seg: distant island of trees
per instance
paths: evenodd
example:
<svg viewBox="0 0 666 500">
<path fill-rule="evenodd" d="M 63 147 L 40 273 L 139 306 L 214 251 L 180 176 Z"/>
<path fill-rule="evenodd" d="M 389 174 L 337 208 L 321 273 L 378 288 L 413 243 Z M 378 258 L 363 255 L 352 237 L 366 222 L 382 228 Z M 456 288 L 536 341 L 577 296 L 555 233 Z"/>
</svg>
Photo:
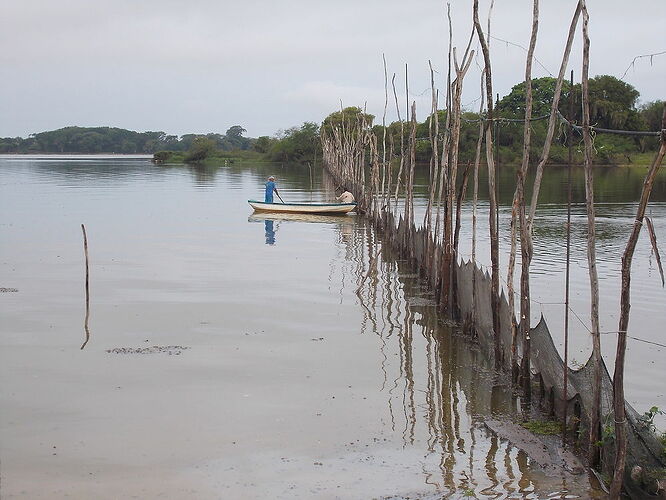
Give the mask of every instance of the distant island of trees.
<svg viewBox="0 0 666 500">
<path fill-rule="evenodd" d="M 32 134 L 27 138 L 0 138 L 0 153 L 73 153 L 88 154 L 105 153 L 128 154 L 152 154 L 161 150 L 186 151 L 191 148 L 196 138 L 203 136 L 200 134 L 170 135 L 160 131 L 137 132 L 120 128 L 106 127 L 83 127 L 71 126 L 56 130 Z M 237 125 L 228 129 L 226 134 L 210 133 L 204 136 L 215 144 L 216 148 L 226 151 L 251 149 L 254 140 L 242 136 L 246 129 Z"/>
<path fill-rule="evenodd" d="M 263 136 L 256 138 L 244 137 L 245 129 L 239 125 L 232 126 L 224 133 L 169 135 L 161 131 L 136 132 L 119 128 L 103 127 L 67 127 L 52 131 L 33 134 L 26 138 L 0 138 L 0 153 L 153 154 L 157 163 L 202 163 L 222 165 L 238 159 L 258 159 L 282 162 L 312 162 L 321 157 L 320 129 L 330 122 L 362 113 L 359 108 L 351 107 L 331 114 L 320 124 L 310 122 L 278 132 L 273 137 Z M 622 130 L 659 130 L 664 101 L 656 101 L 637 107 L 639 92 L 632 86 L 612 76 L 602 75 L 590 79 L 590 104 L 593 126 Z M 656 138 L 636 137 L 599 134 L 595 139 L 596 161 L 604 164 L 642 162 L 656 146 Z M 498 151 L 503 163 L 512 163 L 522 156 L 522 123 L 500 122 L 496 135 Z M 468 161 L 473 157 L 478 131 L 478 120 L 484 117 L 476 112 L 469 111 L 464 113 L 460 139 L 460 162 Z M 521 82 L 514 86 L 511 92 L 497 102 L 495 115 L 503 118 L 520 119 L 524 116 L 525 84 Z M 533 80 L 534 109 L 533 116 L 545 115 L 549 113 L 555 86 L 555 78 L 545 77 Z M 417 126 L 417 158 L 430 159 L 429 117 Z M 566 162 L 565 130 L 561 129 L 560 139 L 554 143 L 551 153 L 551 163 Z M 402 127 L 399 121 L 386 126 L 387 137 L 395 144 L 401 144 L 400 132 L 408 133 L 408 127 Z M 573 120 L 580 123 L 580 85 L 575 85 L 571 90 L 566 82 L 562 91 L 565 96 L 572 90 L 576 111 Z M 546 134 L 546 121 L 532 121 L 534 144 L 539 144 L 539 137 Z M 445 130 L 446 111 L 438 111 L 437 116 L 441 130 Z M 568 98 L 562 97 L 561 112 L 568 116 Z M 373 125 L 374 132 L 383 136 L 382 125 Z M 365 122 L 372 124 L 374 116 L 364 114 Z M 537 158 L 540 153 L 535 146 L 530 154 Z"/>
</svg>

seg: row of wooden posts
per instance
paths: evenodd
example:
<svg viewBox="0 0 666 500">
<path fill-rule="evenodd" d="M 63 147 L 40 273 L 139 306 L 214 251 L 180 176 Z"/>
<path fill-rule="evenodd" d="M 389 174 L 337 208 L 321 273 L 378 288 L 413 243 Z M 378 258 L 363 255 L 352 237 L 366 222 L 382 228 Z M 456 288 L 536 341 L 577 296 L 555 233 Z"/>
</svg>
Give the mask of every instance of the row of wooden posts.
<svg viewBox="0 0 666 500">
<path fill-rule="evenodd" d="M 408 101 L 405 119 L 401 118 L 394 76 L 391 80 L 392 94 L 401 127 L 400 144 L 395 144 L 391 136 L 387 137 L 386 114 L 389 102 L 389 80 L 384 59 L 385 95 L 382 134 L 374 134 L 366 114 L 343 115 L 340 123 L 323 126 L 321 132 L 324 165 L 335 178 L 358 196 L 359 207 L 407 258 L 413 258 L 417 233 L 423 242 L 425 258 L 419 261 L 422 274 L 437 292 L 441 309 L 462 322 L 467 330 L 474 331 L 473 318 L 456 318 L 456 275 L 454 265 L 458 259 L 462 207 L 470 179 L 472 184 L 472 263 L 476 264 L 479 171 L 483 164 L 487 167 L 489 202 L 488 212 L 491 267 L 491 298 L 494 332 L 500 331 L 500 288 L 498 213 L 496 189 L 496 169 L 493 144 L 494 107 L 489 39 L 490 17 L 486 33 L 480 24 L 478 0 L 473 1 L 473 27 L 462 57 L 453 45 L 450 6 L 448 10 L 449 38 L 445 131 L 440 130 L 437 115 L 439 95 L 435 87 L 435 72 L 430 65 L 432 104 L 429 120 L 429 139 L 433 150 L 430 161 L 428 202 L 423 220 L 416 222 L 414 208 L 414 181 L 416 162 L 416 104 Z M 514 381 L 530 395 L 530 267 L 534 251 L 533 240 L 535 217 L 544 170 L 548 160 L 556 126 L 560 120 L 559 111 L 562 89 L 577 28 L 581 15 L 583 47 L 581 75 L 582 99 L 582 121 L 587 219 L 587 251 L 591 304 L 590 316 L 594 366 L 593 403 L 587 410 L 590 423 L 588 443 L 597 443 L 600 439 L 601 380 L 602 364 L 599 322 L 599 288 L 596 264 L 595 213 L 593 186 L 593 146 L 590 123 L 588 74 L 590 40 L 588 34 L 589 14 L 584 0 L 578 0 L 571 19 L 554 92 L 545 141 L 536 168 L 530 203 L 526 202 L 526 179 L 530 166 L 532 103 L 532 60 L 538 37 L 539 1 L 534 0 L 531 32 L 525 68 L 525 118 L 522 161 L 517 171 L 512 208 L 510 253 L 506 280 L 509 311 L 516 311 L 513 285 L 518 244 L 521 252 L 519 320 L 512 314 L 511 360 L 503 360 L 498 340 L 494 343 L 495 362 L 514 371 Z M 630 303 L 630 280 L 631 262 L 656 174 L 666 152 L 666 111 L 665 107 L 659 150 L 646 176 L 632 231 L 622 258 L 622 287 L 613 390 L 616 443 L 614 472 L 610 497 L 619 499 L 624 475 L 627 443 L 623 376 Z M 480 110 L 486 117 L 479 122 L 479 134 L 474 162 L 462 167 L 458 163 L 462 113 L 461 100 L 464 80 L 473 58 L 472 42 L 476 38 L 481 48 L 484 64 L 481 80 L 482 96 Z M 598 446 L 589 446 L 587 459 L 591 467 L 597 466 L 599 458 Z M 568 360 L 568 306 L 565 321 L 565 368 Z M 567 283 L 565 300 L 568 305 L 568 285 L 569 237 L 567 233 Z M 409 97 L 407 71 L 405 66 L 405 91 Z M 566 401 L 567 372 L 564 368 L 563 372 Z M 485 145 L 485 162 L 481 157 Z M 570 140 L 570 167 L 572 161 Z"/>
</svg>

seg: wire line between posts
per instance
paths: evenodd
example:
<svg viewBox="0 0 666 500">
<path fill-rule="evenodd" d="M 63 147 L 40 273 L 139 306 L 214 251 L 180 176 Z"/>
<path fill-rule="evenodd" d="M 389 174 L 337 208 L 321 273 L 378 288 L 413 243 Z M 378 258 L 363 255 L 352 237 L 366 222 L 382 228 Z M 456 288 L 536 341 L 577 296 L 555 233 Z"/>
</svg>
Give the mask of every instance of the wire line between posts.
<svg viewBox="0 0 666 500">
<path fill-rule="evenodd" d="M 575 310 L 570 305 L 568 309 L 576 318 L 581 325 L 588 333 L 592 334 L 591 330 Z M 664 348 L 666 348 L 666 345 L 645 339 L 633 336 L 627 334 L 627 338 L 630 339 Z M 529 299 L 531 303 L 541 306 L 557 305 L 566 306 L 566 302 L 542 302 L 530 297 Z M 621 332 L 612 330 L 610 331 L 603 331 L 598 333 L 602 335 L 607 335 L 618 334 Z M 476 264 L 480 270 L 489 269 L 489 266 L 481 264 L 477 260 Z M 508 287 L 508 285 L 505 279 L 501 278 L 503 284 Z M 519 292 L 514 291 L 514 296 L 519 296 Z M 543 306 L 541 310 L 543 314 Z"/>
</svg>

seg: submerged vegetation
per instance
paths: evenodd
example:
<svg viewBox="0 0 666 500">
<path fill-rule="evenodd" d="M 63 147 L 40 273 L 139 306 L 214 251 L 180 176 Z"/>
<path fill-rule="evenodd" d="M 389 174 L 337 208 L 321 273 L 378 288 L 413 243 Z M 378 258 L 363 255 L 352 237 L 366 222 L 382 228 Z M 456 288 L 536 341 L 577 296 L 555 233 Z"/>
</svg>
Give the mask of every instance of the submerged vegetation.
<svg viewBox="0 0 666 500">
<path fill-rule="evenodd" d="M 562 428 L 562 423 L 560 422 L 552 421 L 533 420 L 526 422 L 522 423 L 521 426 L 526 429 L 535 434 L 542 435 L 557 435 L 561 434 Z"/>
</svg>

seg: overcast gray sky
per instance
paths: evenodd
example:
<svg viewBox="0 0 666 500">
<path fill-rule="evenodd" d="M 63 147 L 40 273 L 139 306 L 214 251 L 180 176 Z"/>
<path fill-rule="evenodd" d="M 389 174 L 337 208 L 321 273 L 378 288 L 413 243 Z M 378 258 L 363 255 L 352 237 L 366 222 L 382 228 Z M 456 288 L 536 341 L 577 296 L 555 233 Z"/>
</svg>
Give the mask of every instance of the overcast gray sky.
<svg viewBox="0 0 666 500">
<path fill-rule="evenodd" d="M 416 100 L 421 121 L 430 110 L 428 59 L 438 72 L 436 86 L 443 88 L 448 35 L 445 2 L 440 0 L 292 0 L 272 1 L 250 0 L 1 0 L 0 11 L 0 136 L 21 136 L 67 126 L 115 126 L 139 131 L 161 130 L 171 134 L 223 132 L 236 123 L 248 129 L 247 136 L 273 135 L 278 131 L 310 121 L 318 122 L 341 105 L 363 105 L 381 121 L 384 102 L 383 52 L 386 56 L 390 75 L 396 73 L 404 103 L 404 64 L 409 66 L 410 98 Z M 591 44 L 591 75 L 608 74 L 621 77 L 636 55 L 666 51 L 666 0 L 589 0 Z M 534 77 L 557 74 L 567 30 L 577 0 L 542 0 L 538 43 Z M 491 25 L 492 36 L 527 47 L 531 25 L 531 0 L 496 0 Z M 497 39 L 491 40 L 495 92 L 504 95 L 524 77 L 525 50 Z M 642 102 L 666 98 L 666 54 L 637 60 L 624 79 L 639 90 Z M 463 51 L 471 29 L 471 0 L 452 0 L 454 43 Z M 471 109 L 478 109 L 480 57 L 468 74 L 463 102 Z M 581 46 L 579 33 L 570 64 L 579 79 Z M 486 17 L 490 0 L 481 0 L 482 17 Z M 394 108 L 390 108 L 387 121 L 396 119 Z"/>
</svg>

